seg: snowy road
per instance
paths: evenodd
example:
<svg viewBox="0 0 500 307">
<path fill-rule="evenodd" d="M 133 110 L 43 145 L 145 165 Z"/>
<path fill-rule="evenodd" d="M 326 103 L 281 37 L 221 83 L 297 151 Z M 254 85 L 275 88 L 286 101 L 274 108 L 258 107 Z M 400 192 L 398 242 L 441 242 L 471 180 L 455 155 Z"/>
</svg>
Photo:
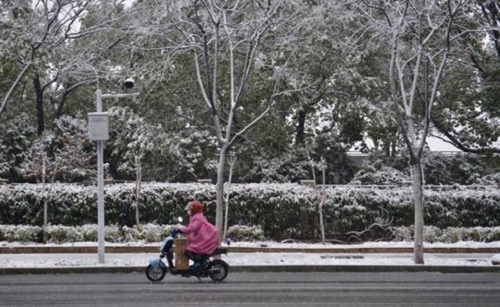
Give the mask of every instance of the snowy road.
<svg viewBox="0 0 500 307">
<path fill-rule="evenodd" d="M 414 306 L 497 306 L 500 299 L 500 277 L 496 274 L 450 274 L 428 273 L 232 273 L 224 284 L 216 284 L 206 281 L 200 283 L 195 279 L 187 279 L 175 276 L 168 276 L 163 283 L 155 284 L 147 282 L 143 274 L 128 274 L 22 275 L 0 276 L 0 306 L 7 306 L 83 306 L 270 306 Z"/>
</svg>

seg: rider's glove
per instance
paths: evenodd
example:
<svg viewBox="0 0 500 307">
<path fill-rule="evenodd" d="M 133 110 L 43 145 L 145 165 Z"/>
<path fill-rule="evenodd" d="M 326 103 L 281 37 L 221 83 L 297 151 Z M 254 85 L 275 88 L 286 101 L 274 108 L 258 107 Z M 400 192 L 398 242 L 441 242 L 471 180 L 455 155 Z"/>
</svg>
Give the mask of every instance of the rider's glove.
<svg viewBox="0 0 500 307">
<path fill-rule="evenodd" d="M 173 228 L 171 232 L 171 236 L 175 238 L 177 235 L 182 233 L 179 228 L 175 227 L 176 228 Z"/>
</svg>

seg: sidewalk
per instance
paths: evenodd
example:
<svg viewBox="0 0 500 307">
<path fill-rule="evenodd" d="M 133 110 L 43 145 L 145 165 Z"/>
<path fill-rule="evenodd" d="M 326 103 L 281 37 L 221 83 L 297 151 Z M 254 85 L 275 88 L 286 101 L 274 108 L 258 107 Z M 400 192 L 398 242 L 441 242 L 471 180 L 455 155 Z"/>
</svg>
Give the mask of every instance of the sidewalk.
<svg viewBox="0 0 500 307">
<path fill-rule="evenodd" d="M 222 259 L 229 263 L 231 272 L 260 272 L 264 271 L 283 272 L 338 272 L 342 271 L 357 272 L 404 272 L 426 271 L 448 273 L 500 272 L 500 265 L 492 265 L 492 257 L 499 251 L 495 248 L 478 253 L 477 249 L 465 248 L 448 248 L 446 253 L 438 253 L 436 249 L 426 250 L 425 259 L 426 265 L 413 265 L 412 254 L 401 248 L 397 253 L 394 249 L 370 248 L 361 253 L 359 249 L 351 249 L 346 252 L 345 248 L 339 248 L 297 249 L 283 248 L 279 251 L 275 248 L 230 247 L 229 254 Z M 79 246 L 30 246 L 32 253 L 28 253 L 24 250 L 14 247 L 0 247 L 0 274 L 77 273 L 115 273 L 144 272 L 149 260 L 158 257 L 158 247 L 107 246 L 105 264 L 98 264 L 96 247 L 92 246 L 83 247 Z M 11 252 L 6 254 L 6 249 Z"/>
<path fill-rule="evenodd" d="M 264 243 L 263 246 L 243 246 L 233 245 L 229 246 L 230 253 L 331 253 L 381 253 L 385 254 L 392 253 L 396 254 L 405 253 L 411 254 L 413 251 L 413 247 L 405 247 L 391 246 L 387 247 L 351 245 L 322 246 L 318 247 L 317 245 L 299 246 L 290 245 L 280 246 L 268 246 Z M 77 253 L 82 254 L 97 253 L 97 246 L 93 245 L 82 246 L 84 245 L 67 246 L 47 245 L 17 246 L 0 246 L 0 254 L 23 254 L 27 253 L 42 254 L 54 254 Z M 443 246 L 424 247 L 424 252 L 430 254 L 466 254 L 470 253 L 481 254 L 500 254 L 500 247 L 494 246 L 490 247 L 478 246 L 459 246 L 457 247 Z M 159 244 L 154 245 L 111 245 L 105 247 L 106 253 L 157 253 L 159 250 Z"/>
</svg>

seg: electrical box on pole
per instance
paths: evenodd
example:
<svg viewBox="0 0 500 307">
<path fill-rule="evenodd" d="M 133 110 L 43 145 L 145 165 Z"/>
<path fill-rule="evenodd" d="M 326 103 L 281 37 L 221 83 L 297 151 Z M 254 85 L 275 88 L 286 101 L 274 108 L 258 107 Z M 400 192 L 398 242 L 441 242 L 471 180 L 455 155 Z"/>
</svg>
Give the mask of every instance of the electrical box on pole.
<svg viewBox="0 0 500 307">
<path fill-rule="evenodd" d="M 101 141 L 108 140 L 109 136 L 108 119 L 109 117 L 107 112 L 93 112 L 88 114 L 89 124 L 88 126 L 89 138 L 91 141 Z"/>
</svg>

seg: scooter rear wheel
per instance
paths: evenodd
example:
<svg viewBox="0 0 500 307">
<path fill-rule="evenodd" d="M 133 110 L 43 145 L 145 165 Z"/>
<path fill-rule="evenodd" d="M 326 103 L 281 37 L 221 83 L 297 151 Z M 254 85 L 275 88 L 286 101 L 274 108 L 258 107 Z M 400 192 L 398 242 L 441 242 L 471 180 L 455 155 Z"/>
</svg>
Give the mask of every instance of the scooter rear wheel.
<svg viewBox="0 0 500 307">
<path fill-rule="evenodd" d="M 146 276 L 150 281 L 154 282 L 158 282 L 162 280 L 165 276 L 167 270 L 166 269 L 166 268 L 160 265 L 152 266 L 154 265 L 149 264 L 146 269 Z"/>
<path fill-rule="evenodd" d="M 216 259 L 211 262 L 207 269 L 208 274 L 211 279 L 215 282 L 221 282 L 226 278 L 228 274 L 229 268 L 228 264 L 222 260 L 218 259 Z"/>
</svg>

